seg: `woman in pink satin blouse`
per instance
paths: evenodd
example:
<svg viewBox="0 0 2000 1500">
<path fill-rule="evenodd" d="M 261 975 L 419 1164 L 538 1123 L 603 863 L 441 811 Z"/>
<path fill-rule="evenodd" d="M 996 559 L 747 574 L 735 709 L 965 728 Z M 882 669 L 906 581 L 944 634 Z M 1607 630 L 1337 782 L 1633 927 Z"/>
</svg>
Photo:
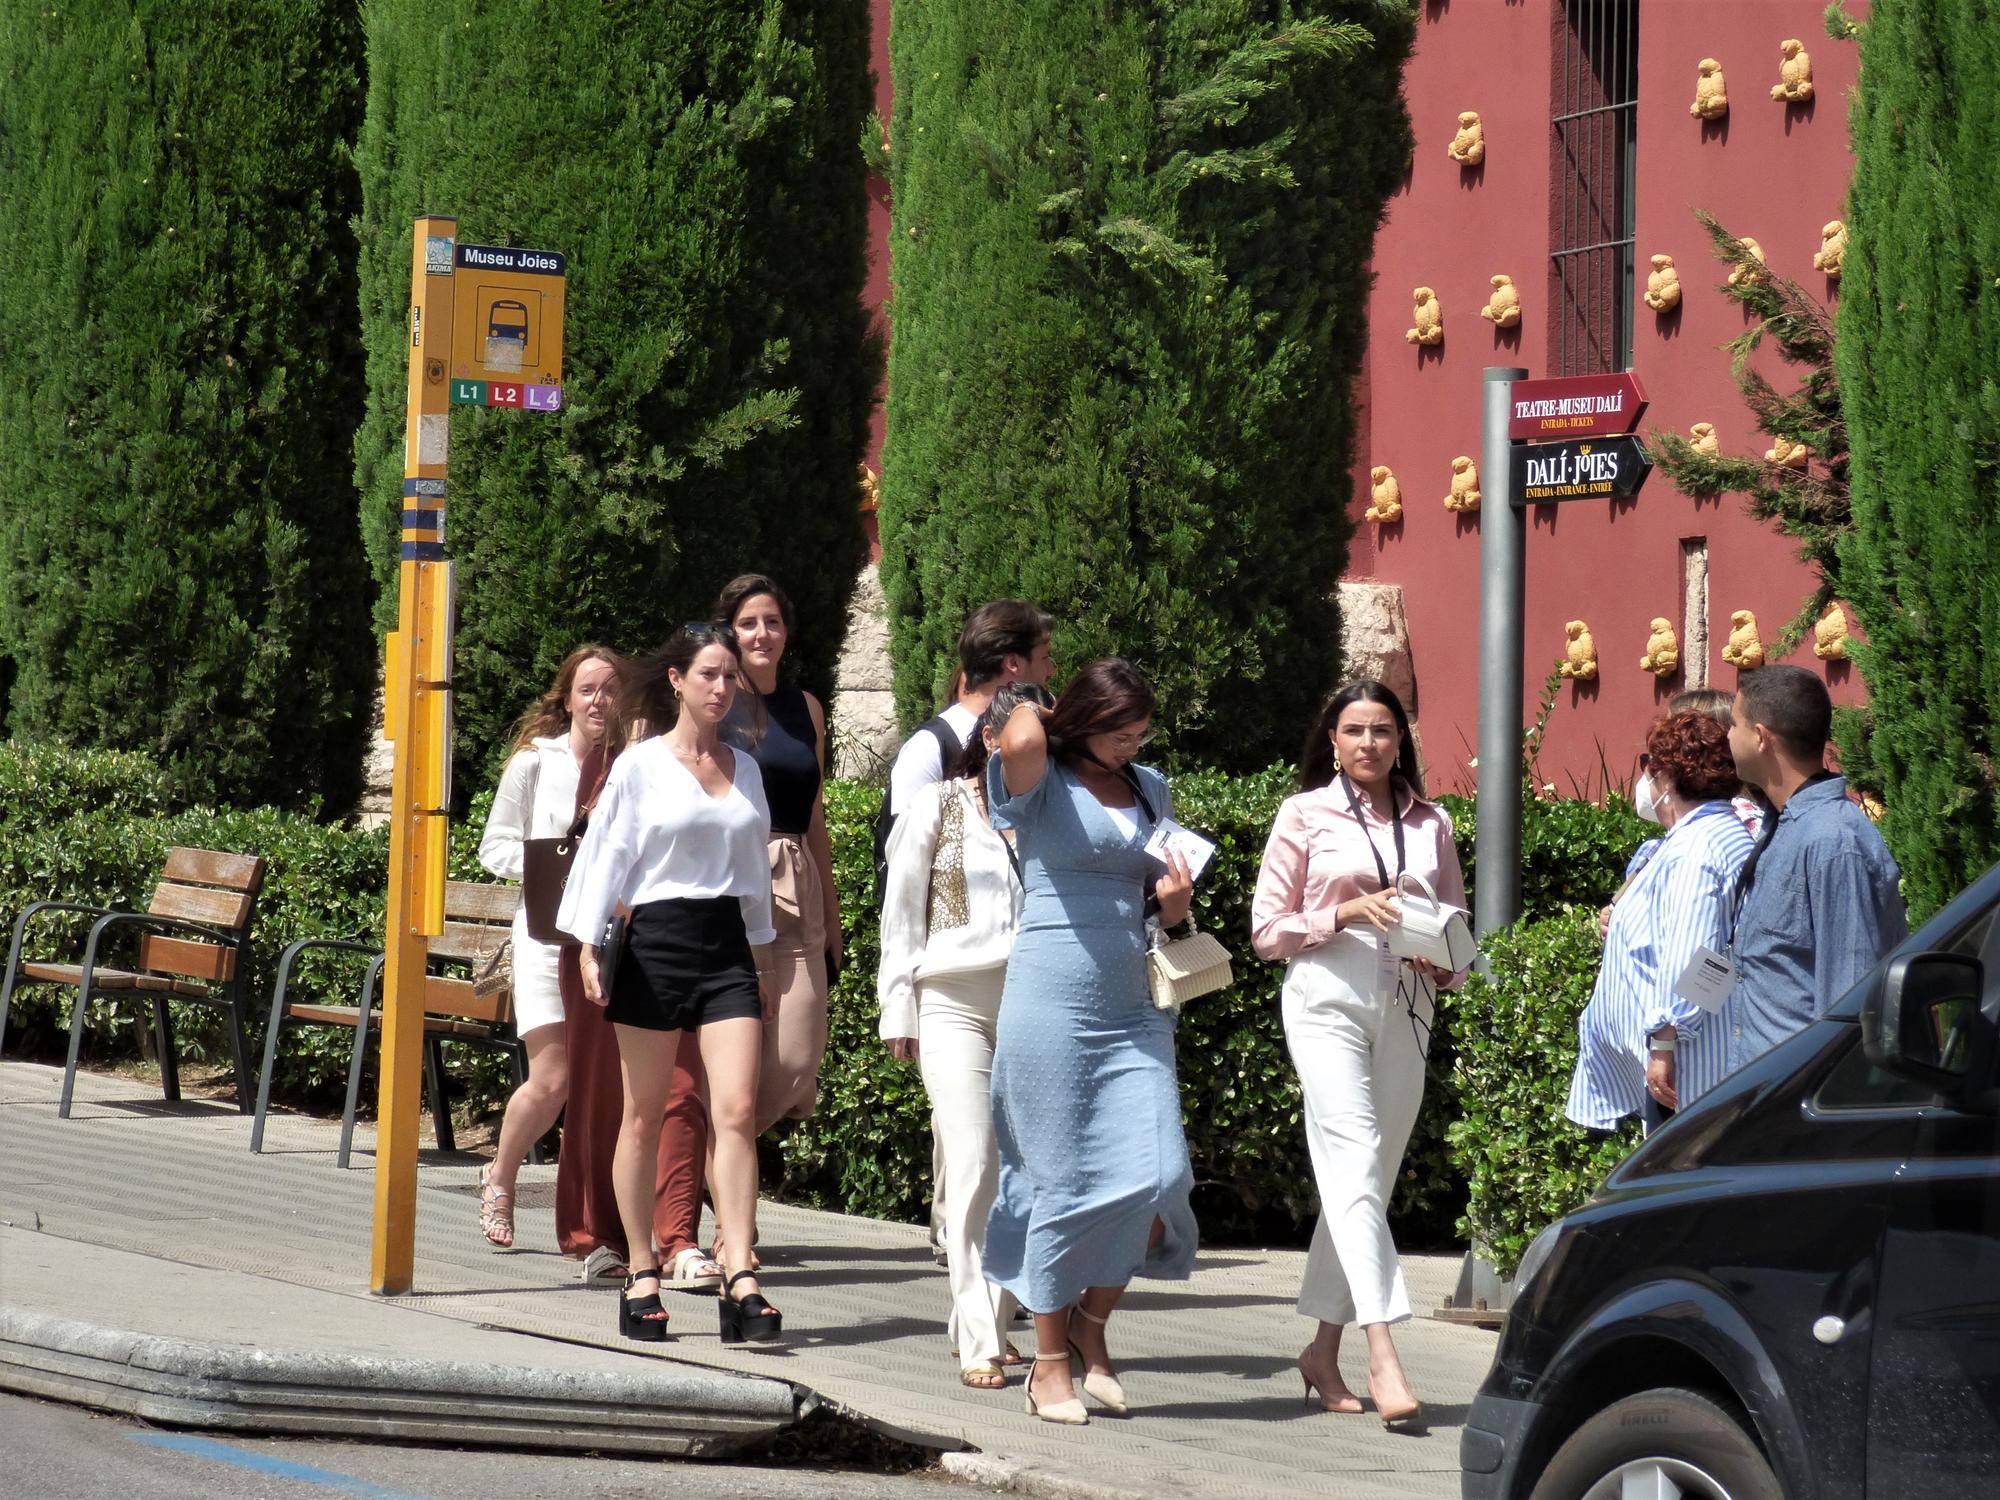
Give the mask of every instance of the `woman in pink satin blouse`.
<svg viewBox="0 0 2000 1500">
<path fill-rule="evenodd" d="M 1388 935 L 1401 919 L 1397 888 L 1404 874 L 1420 876 L 1445 904 L 1465 905 L 1462 875 L 1449 816 L 1424 798 L 1413 738 L 1400 700 L 1382 683 L 1366 679 L 1345 686 L 1324 709 L 1302 756 L 1301 791 L 1282 804 L 1265 850 L 1252 909 L 1252 946 L 1261 958 L 1289 961 L 1281 1002 L 1288 1047 L 1300 1077 L 1306 1133 L 1321 1205 L 1297 1307 L 1319 1326 L 1297 1363 L 1308 1397 L 1316 1387 L 1325 1410 L 1358 1414 L 1365 1405 L 1341 1377 L 1337 1356 L 1344 1325 L 1358 1322 L 1367 1340 L 1367 1389 L 1385 1426 L 1404 1431 L 1421 1427 L 1421 1408 L 1404 1375 L 1389 1329 L 1412 1314 L 1386 1216 L 1387 1203 L 1422 1100 L 1424 1065 L 1438 987 L 1461 979 L 1389 952 Z"/>
</svg>

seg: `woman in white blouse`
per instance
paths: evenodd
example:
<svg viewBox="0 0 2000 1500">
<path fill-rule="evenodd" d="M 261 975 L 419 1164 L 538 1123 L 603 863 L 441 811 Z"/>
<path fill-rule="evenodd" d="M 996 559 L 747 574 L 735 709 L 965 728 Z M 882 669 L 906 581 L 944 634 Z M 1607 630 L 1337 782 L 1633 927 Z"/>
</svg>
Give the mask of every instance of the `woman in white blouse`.
<svg viewBox="0 0 2000 1500">
<path fill-rule="evenodd" d="M 944 1237 L 953 1300 L 948 1330 L 965 1386 L 997 1390 L 1004 1385 L 1003 1363 L 1019 1363 L 1001 1333 L 1013 1314 L 1012 1298 L 986 1280 L 982 1259 L 986 1222 L 997 1186 L 999 1162 L 990 1101 L 990 1080 L 1001 998 L 1023 892 L 1010 843 L 989 824 L 983 777 L 1000 726 L 1021 702 L 1053 706 L 1047 690 L 1028 683 L 1000 687 L 966 747 L 961 776 L 924 786 L 897 819 L 887 845 L 887 873 L 880 930 L 880 1034 L 898 1060 L 920 1062 L 945 1176 L 937 1199 L 945 1205 Z"/>
<path fill-rule="evenodd" d="M 524 716 L 493 802 L 479 848 L 480 863 L 499 879 L 518 881 L 523 877 L 525 839 L 562 836 L 573 822 L 585 762 L 601 768 L 603 755 L 615 740 L 619 659 L 605 647 L 588 643 L 568 653 L 552 685 Z M 525 906 L 514 917 L 511 950 L 516 1031 L 527 1053 L 528 1077 L 508 1100 L 493 1161 L 480 1178 L 480 1225 L 487 1241 L 501 1248 L 512 1247 L 517 1169 L 534 1142 L 553 1126 L 568 1097 L 568 1067 L 559 979 L 560 948 L 528 937 Z"/>
<path fill-rule="evenodd" d="M 683 1033 L 694 1033 L 707 1076 L 713 1149 L 710 1177 L 727 1275 L 718 1301 L 722 1342 L 770 1342 L 781 1334 L 781 1315 L 762 1295 L 748 1257 L 754 1241 L 758 1175 L 754 1132 L 764 1024 L 774 1016 L 778 997 L 768 844 L 770 816 L 756 762 L 723 742 L 719 734 L 739 686 L 740 660 L 732 632 L 704 623 L 687 625 L 633 670 L 628 701 L 655 731 L 623 752 L 609 777 L 566 886 L 557 925 L 580 941 L 584 995 L 606 1009 L 618 1039 L 626 1095 L 613 1163 L 613 1184 L 631 1255 L 618 1323 L 623 1336 L 652 1342 L 665 1338 L 667 1315 L 659 1299 L 660 1268 L 642 1253 L 653 1241 L 656 1150 Z M 608 928 L 620 904 L 631 912 L 620 959 L 607 986 L 599 964 Z"/>
</svg>

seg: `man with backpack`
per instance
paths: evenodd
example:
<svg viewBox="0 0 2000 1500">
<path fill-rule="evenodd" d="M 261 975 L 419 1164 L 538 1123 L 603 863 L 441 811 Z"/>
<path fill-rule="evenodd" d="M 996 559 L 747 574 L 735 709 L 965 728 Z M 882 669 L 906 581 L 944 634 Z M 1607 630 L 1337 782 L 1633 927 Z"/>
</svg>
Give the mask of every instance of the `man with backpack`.
<svg viewBox="0 0 2000 1500">
<path fill-rule="evenodd" d="M 878 900 L 886 885 L 887 843 L 897 815 L 923 787 L 957 773 L 964 746 L 1001 685 L 1023 681 L 1045 686 L 1053 672 L 1050 650 L 1053 616 L 1026 600 L 1004 599 L 984 603 L 970 615 L 959 639 L 959 668 L 952 703 L 909 735 L 895 759 L 873 836 Z M 941 1195 L 935 1188 L 930 1227 L 934 1257 L 944 1264 Z M 943 1178 L 941 1151 L 934 1139 L 933 1182 L 941 1186 Z"/>
<path fill-rule="evenodd" d="M 874 843 L 878 894 L 885 876 L 887 837 L 897 814 L 922 787 L 942 780 L 956 771 L 964 745 L 978 719 L 1002 684 L 1021 681 L 1045 686 L 1052 671 L 1050 645 L 1053 617 L 1033 604 L 1016 598 L 983 603 L 969 618 L 961 634 L 958 650 L 960 667 L 954 699 L 941 713 L 911 732 L 892 765 L 887 792 L 876 823 Z"/>
</svg>

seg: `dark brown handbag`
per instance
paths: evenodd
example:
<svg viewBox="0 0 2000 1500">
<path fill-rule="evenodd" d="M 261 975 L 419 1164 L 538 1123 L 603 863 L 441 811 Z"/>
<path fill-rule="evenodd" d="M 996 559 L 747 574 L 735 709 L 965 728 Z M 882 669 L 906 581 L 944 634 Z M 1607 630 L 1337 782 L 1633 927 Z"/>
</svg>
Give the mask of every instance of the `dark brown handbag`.
<svg viewBox="0 0 2000 1500">
<path fill-rule="evenodd" d="M 582 768 L 582 782 L 587 795 L 568 831 L 560 837 L 523 840 L 523 905 L 527 934 L 532 940 L 555 946 L 577 941 L 556 926 L 565 883 L 610 765 L 600 752 L 593 750 Z"/>
<path fill-rule="evenodd" d="M 578 814 L 568 831 L 560 837 L 523 840 L 523 902 L 528 937 L 540 943 L 558 945 L 575 941 L 556 926 L 566 879 L 588 824 L 588 808 Z"/>
</svg>

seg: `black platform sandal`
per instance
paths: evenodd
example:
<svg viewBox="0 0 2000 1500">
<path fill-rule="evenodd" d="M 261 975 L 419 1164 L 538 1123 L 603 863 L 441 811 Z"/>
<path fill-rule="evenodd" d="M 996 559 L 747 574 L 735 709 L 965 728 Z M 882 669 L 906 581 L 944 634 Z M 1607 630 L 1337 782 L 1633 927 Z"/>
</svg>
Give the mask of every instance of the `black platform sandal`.
<svg viewBox="0 0 2000 1500">
<path fill-rule="evenodd" d="M 768 1303 L 760 1292 L 752 1292 L 739 1301 L 731 1295 L 731 1289 L 739 1280 L 755 1278 L 756 1272 L 745 1269 L 729 1277 L 720 1292 L 718 1304 L 721 1344 L 776 1342 L 782 1334 L 782 1314 Z"/>
<path fill-rule="evenodd" d="M 637 1280 L 649 1277 L 658 1280 L 660 1273 L 658 1268 L 641 1268 L 627 1275 L 619 1301 L 619 1331 L 624 1337 L 639 1341 L 664 1341 L 667 1336 L 668 1316 L 664 1309 L 658 1290 L 649 1296 L 633 1299 L 627 1295 Z"/>
</svg>

